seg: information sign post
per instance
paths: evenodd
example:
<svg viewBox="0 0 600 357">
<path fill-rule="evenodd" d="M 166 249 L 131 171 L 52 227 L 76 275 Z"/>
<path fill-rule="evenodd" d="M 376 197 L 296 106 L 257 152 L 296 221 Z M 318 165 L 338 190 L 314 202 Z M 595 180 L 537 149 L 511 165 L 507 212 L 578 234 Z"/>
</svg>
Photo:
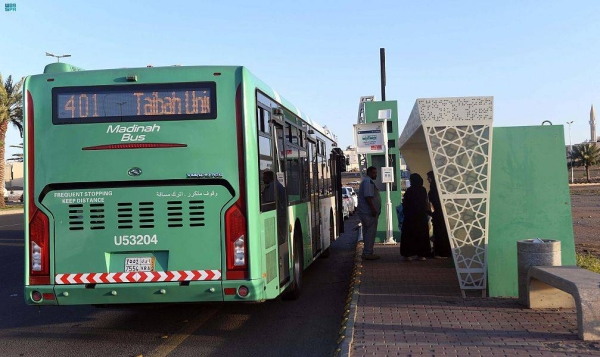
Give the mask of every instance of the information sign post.
<svg viewBox="0 0 600 357">
<path fill-rule="evenodd" d="M 386 244 L 396 244 L 393 237 L 392 220 L 392 205 L 390 195 L 390 184 L 394 182 L 393 177 L 393 167 L 389 167 L 388 146 L 387 122 L 391 117 L 391 109 L 378 110 L 378 119 L 383 121 L 383 137 L 385 166 L 381 168 L 382 181 L 386 186 L 386 207 L 385 205 L 386 213 Z"/>
</svg>

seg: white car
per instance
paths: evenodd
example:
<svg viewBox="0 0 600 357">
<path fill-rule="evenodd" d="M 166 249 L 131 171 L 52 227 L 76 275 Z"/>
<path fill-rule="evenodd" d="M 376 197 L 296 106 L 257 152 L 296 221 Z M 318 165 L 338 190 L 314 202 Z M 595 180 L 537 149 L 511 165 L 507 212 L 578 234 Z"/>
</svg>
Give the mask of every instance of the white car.
<svg viewBox="0 0 600 357">
<path fill-rule="evenodd" d="M 358 205 L 358 197 L 356 193 L 352 187 L 342 187 L 342 194 L 343 196 L 346 195 L 352 199 L 354 206 L 355 209 Z"/>
<path fill-rule="evenodd" d="M 4 195 L 5 199 L 5 202 L 10 201 L 21 201 L 23 196 L 23 190 L 9 190 L 5 187 Z"/>
</svg>

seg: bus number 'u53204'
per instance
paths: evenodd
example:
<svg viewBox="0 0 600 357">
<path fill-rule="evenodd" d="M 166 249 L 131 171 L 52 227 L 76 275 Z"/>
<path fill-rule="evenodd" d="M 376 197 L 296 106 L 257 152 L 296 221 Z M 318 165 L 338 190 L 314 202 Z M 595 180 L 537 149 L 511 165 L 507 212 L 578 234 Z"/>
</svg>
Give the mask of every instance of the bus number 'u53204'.
<svg viewBox="0 0 600 357">
<path fill-rule="evenodd" d="M 152 235 L 114 235 L 114 244 L 118 246 L 123 245 L 145 245 L 158 244 L 157 234 Z"/>
</svg>

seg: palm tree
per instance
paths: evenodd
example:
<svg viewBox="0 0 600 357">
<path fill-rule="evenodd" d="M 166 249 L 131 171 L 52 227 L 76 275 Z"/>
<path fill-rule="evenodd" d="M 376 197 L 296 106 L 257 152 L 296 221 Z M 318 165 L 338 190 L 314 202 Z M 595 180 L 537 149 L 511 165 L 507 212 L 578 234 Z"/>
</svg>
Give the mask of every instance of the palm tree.
<svg viewBox="0 0 600 357">
<path fill-rule="evenodd" d="M 585 143 L 573 147 L 572 160 L 573 158 L 575 166 L 583 166 L 585 167 L 587 182 L 590 183 L 589 172 L 589 167 L 598 164 L 600 161 L 600 150 L 595 143 Z"/>
<path fill-rule="evenodd" d="M 11 156 L 14 156 L 5 160 L 7 161 L 22 162 L 24 161 L 23 157 L 24 158 L 23 152 L 19 152 L 21 153 L 16 153 Z M 10 145 L 10 147 L 15 148 L 17 148 L 23 150 L 23 143 L 15 145 Z"/>
<path fill-rule="evenodd" d="M 5 178 L 4 180 L 5 157 L 5 141 L 9 122 L 19 130 L 21 137 L 23 137 L 23 119 L 22 96 L 21 88 L 23 84 L 22 80 L 15 84 L 12 80 L 12 76 L 9 75 L 5 82 L 3 79 L 1 73 L 0 76 L 0 167 L 0 181 L 4 187 Z M 5 208 L 4 194 L 0 195 L 0 208 Z"/>
</svg>

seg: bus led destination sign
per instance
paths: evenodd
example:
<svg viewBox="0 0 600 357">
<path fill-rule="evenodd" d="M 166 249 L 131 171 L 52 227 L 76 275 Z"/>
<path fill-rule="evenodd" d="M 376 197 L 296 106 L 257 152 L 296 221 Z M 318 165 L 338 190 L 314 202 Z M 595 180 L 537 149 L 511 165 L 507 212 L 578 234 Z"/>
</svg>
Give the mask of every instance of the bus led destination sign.
<svg viewBox="0 0 600 357">
<path fill-rule="evenodd" d="M 215 87 L 214 83 L 182 83 L 184 84 L 154 85 L 106 86 L 58 88 L 53 88 L 53 123 L 58 124 L 155 120 L 208 119 L 216 118 L 216 108 Z"/>
</svg>

